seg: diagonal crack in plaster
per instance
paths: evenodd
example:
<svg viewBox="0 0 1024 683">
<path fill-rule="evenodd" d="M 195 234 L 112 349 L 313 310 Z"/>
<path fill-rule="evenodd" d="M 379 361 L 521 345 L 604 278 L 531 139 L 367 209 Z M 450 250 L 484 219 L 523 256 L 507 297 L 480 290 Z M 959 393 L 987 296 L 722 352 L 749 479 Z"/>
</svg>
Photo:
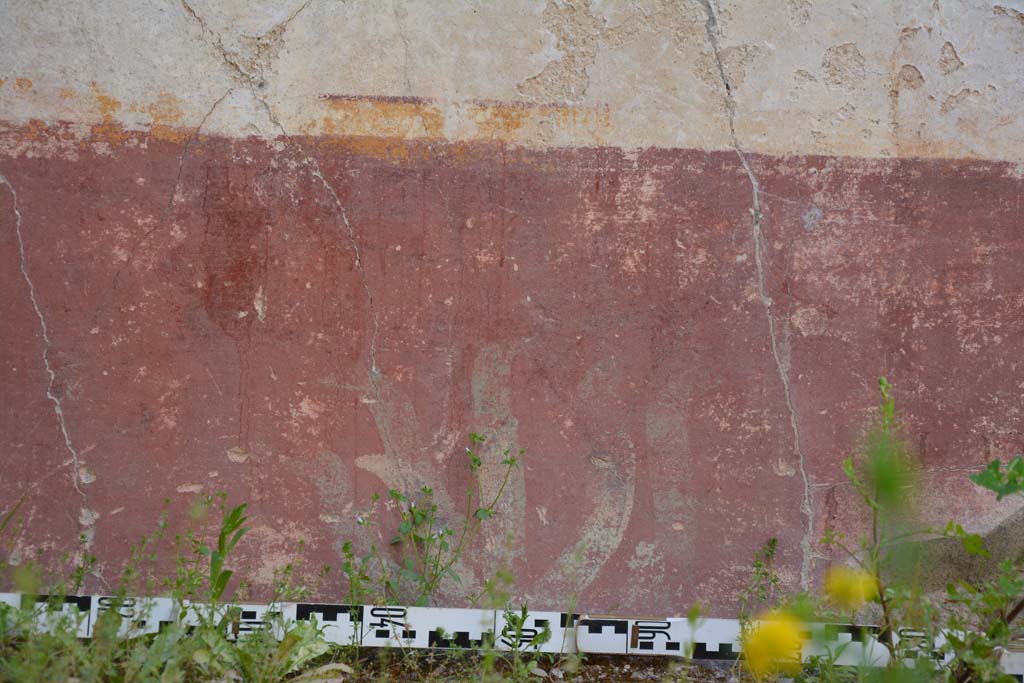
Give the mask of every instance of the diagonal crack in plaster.
<svg viewBox="0 0 1024 683">
<path fill-rule="evenodd" d="M 333 187 L 324 177 L 318 167 L 311 170 L 311 175 L 320 181 L 331 196 L 342 218 L 347 234 L 347 238 L 354 255 L 355 267 L 359 273 L 367 302 L 373 328 L 369 345 L 369 351 L 371 363 L 371 374 L 370 381 L 372 385 L 380 371 L 376 361 L 376 342 L 379 331 L 379 320 L 374 307 L 374 299 L 362 261 L 360 248 L 351 223 L 349 219 L 347 210 L 337 195 Z"/>
<path fill-rule="evenodd" d="M 42 360 L 48 379 L 45 393 L 48 400 L 52 403 L 64 444 L 71 457 L 72 475 L 72 486 L 82 499 L 82 506 L 77 521 L 83 528 L 83 544 L 86 549 L 91 546 L 97 514 L 89 508 L 88 497 L 81 487 L 81 472 L 82 463 L 78 452 L 71 439 L 62 400 L 54 390 L 57 379 L 56 373 L 50 362 L 50 352 L 52 344 L 46 319 L 39 304 L 34 283 L 29 273 L 26 248 L 21 227 L 22 216 L 18 207 L 17 191 L 5 176 L 0 175 L 0 184 L 6 186 L 12 197 L 12 207 L 15 218 L 15 233 L 18 245 L 20 272 L 28 288 L 29 299 L 40 326 L 43 343 L 42 348 Z"/>
<path fill-rule="evenodd" d="M 319 181 L 331 197 L 346 229 L 344 235 L 353 254 L 355 267 L 360 279 L 367 303 L 367 309 L 371 324 L 371 331 L 368 347 L 371 365 L 368 380 L 373 398 L 380 402 L 380 390 L 377 382 L 381 371 L 377 364 L 377 347 L 380 325 L 372 289 L 362 260 L 360 247 L 346 207 L 341 201 L 334 187 L 323 174 L 319 164 L 299 143 L 294 142 L 268 102 L 259 92 L 264 84 L 264 67 L 256 60 L 256 67 L 260 70 L 258 75 L 249 72 L 224 48 L 222 37 L 207 26 L 205 21 L 191 6 L 187 0 L 180 0 L 185 12 L 197 22 L 204 36 L 210 36 L 207 42 L 217 51 L 225 65 L 231 70 L 241 85 L 249 89 L 254 99 L 260 104 L 273 126 L 280 132 L 286 143 L 296 145 L 302 153 L 302 163 L 307 169 L 310 175 Z M 281 30 L 311 4 L 309 0 L 283 22 L 268 33 Z"/>
<path fill-rule="evenodd" d="M 215 111 L 231 94 L 236 87 L 232 86 L 225 91 L 210 107 L 185 142 L 181 155 L 179 156 L 176 174 L 167 203 L 161 215 L 160 220 L 140 237 L 133 248 L 125 264 L 115 273 L 112 289 L 117 289 L 123 270 L 132 264 L 138 251 L 164 224 L 173 206 L 181 180 L 185 164 L 188 158 L 192 147 L 198 139 L 203 128 Z"/>
<path fill-rule="evenodd" d="M 227 89 L 212 105 L 207 111 L 186 141 L 178 161 L 178 166 L 175 178 L 164 214 L 163 219 L 158 223 L 162 224 L 166 218 L 172 207 L 179 187 L 184 167 L 192 147 L 200 135 L 201 131 L 215 111 L 234 91 L 234 86 Z"/>
<path fill-rule="evenodd" d="M 392 0 L 392 8 L 396 25 L 400 39 L 403 44 L 404 57 L 403 66 L 403 77 L 407 95 L 413 95 L 413 90 L 410 77 L 410 66 L 411 60 L 410 43 L 403 26 L 403 21 L 399 11 L 397 0 Z"/>
<path fill-rule="evenodd" d="M 796 409 L 793 399 L 788 371 L 789 363 L 783 360 L 772 311 L 773 301 L 767 290 L 764 253 L 765 245 L 762 230 L 763 216 L 761 198 L 762 191 L 757 177 L 739 141 L 735 126 L 736 116 L 736 103 L 733 91 L 720 54 L 718 13 L 713 0 L 698 0 L 707 14 L 705 28 L 721 80 L 724 87 L 731 143 L 751 185 L 751 223 L 759 298 L 765 311 L 772 354 L 777 371 L 781 381 L 793 437 L 794 449 L 798 458 L 798 467 L 803 485 L 801 511 L 805 521 L 805 532 L 801 539 L 802 559 L 800 575 L 801 589 L 809 589 L 813 557 L 811 541 L 814 529 L 813 514 L 813 492 L 802 447 Z"/>
</svg>

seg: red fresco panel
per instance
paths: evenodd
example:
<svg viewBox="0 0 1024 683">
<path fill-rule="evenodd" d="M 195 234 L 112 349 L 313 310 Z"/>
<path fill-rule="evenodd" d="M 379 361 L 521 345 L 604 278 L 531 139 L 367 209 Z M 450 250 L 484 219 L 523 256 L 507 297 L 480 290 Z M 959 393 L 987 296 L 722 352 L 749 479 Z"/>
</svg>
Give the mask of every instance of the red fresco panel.
<svg viewBox="0 0 1024 683">
<path fill-rule="evenodd" d="M 55 125 L 46 131 L 56 152 L 0 158 L 0 170 L 17 194 L 27 271 L 50 334 L 49 358 L 70 439 L 80 461 L 79 496 L 47 387 L 40 328 L 20 266 L 11 194 L 0 187 L 0 283 L 3 287 L 1 497 L 8 502 L 25 493 L 27 524 L 18 551 L 53 561 L 75 541 L 81 506 L 97 512 L 94 545 L 105 579 L 113 581 L 131 543 L 152 530 L 165 506 L 180 521 L 197 491 L 226 490 L 233 502 L 248 501 L 252 532 L 238 548 L 258 595 L 304 539 L 308 566 L 334 564 L 343 539 L 372 540 L 356 522 L 376 492 L 432 486 L 446 520 L 455 520 L 469 483 L 464 452 L 470 430 L 485 434 L 484 491 L 495 493 L 503 448 L 527 449 L 495 517 L 459 570 L 468 586 L 478 585 L 506 561 L 533 608 L 562 609 L 574 594 L 586 609 L 683 613 L 695 599 L 723 614 L 732 609 L 754 553 L 771 536 L 779 537 L 779 572 L 790 589 L 822 568 L 801 543 L 819 534 L 842 480 L 840 467 L 872 413 L 878 374 L 895 382 L 911 440 L 935 483 L 935 517 L 983 511 L 983 496 L 953 484 L 985 459 L 1022 447 L 1023 243 L 1019 228 L 1022 180 L 1011 165 L 974 161 L 902 161 L 812 157 L 751 158 L 761 186 L 763 249 L 754 250 L 749 180 L 732 152 L 593 148 L 534 151 L 487 143 L 452 144 L 350 139 L 231 140 L 205 137 L 176 143 L 131 133 L 124 142 L 69 142 Z M 343 583 L 337 569 L 314 589 L 320 599 L 341 600 Z M 458 607 L 463 588 L 447 585 L 439 601 Z M 385 546 L 395 517 L 385 509 L 380 530 Z M 30 132 L 10 125 L 2 136 L 17 140 Z M 758 287 L 758 257 L 764 266 L 766 303 Z M 770 309 L 777 338 L 773 351 L 766 316 Z M 808 494 L 815 520 L 802 508 Z"/>
</svg>

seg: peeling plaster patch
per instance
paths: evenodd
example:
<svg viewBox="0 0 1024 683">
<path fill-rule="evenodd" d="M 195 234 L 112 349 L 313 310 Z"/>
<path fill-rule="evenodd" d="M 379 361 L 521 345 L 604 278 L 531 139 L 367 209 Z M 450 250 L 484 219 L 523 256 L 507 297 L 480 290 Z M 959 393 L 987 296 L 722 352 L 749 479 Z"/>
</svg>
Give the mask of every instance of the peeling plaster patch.
<svg viewBox="0 0 1024 683">
<path fill-rule="evenodd" d="M 910 64 L 904 64 L 900 69 L 898 76 L 901 86 L 911 90 L 917 89 L 924 85 L 925 80 L 919 69 L 915 66 Z"/>
<path fill-rule="evenodd" d="M 863 81 L 865 77 L 865 59 L 854 42 L 850 42 L 830 47 L 824 54 L 821 65 L 826 74 L 826 81 L 829 86 L 847 91 L 855 90 Z"/>
<path fill-rule="evenodd" d="M 268 525 L 253 524 L 247 536 L 249 548 L 259 548 L 258 554 L 248 559 L 257 567 L 252 573 L 255 585 L 268 587 L 274 586 L 279 579 L 281 569 L 294 562 L 298 545 L 305 540 L 313 537 L 309 530 L 295 522 L 285 522 L 282 528 L 275 528 Z"/>
<path fill-rule="evenodd" d="M 977 90 L 969 88 L 964 88 L 954 94 L 948 95 L 944 98 L 939 110 L 944 114 L 948 113 L 959 106 L 972 97 L 981 97 L 981 92 Z"/>
<path fill-rule="evenodd" d="M 303 417 L 312 420 L 317 420 L 326 408 L 323 404 L 307 396 L 300 401 L 298 407 L 291 411 L 293 417 Z"/>
<path fill-rule="evenodd" d="M 254 297 L 253 305 L 256 312 L 258 320 L 262 323 L 265 319 L 266 311 L 266 299 L 262 285 L 260 285 Z"/>
<path fill-rule="evenodd" d="M 661 565 L 661 555 L 657 550 L 656 544 L 648 542 L 642 541 L 637 543 L 633 555 L 628 562 L 629 569 L 636 571 Z"/>
<path fill-rule="evenodd" d="M 939 67 L 943 74 L 949 75 L 962 67 L 963 63 L 958 54 L 954 46 L 951 42 L 947 41 L 941 48 L 939 62 Z"/>
<path fill-rule="evenodd" d="M 546 507 L 542 506 L 538 506 L 535 510 L 537 514 L 538 518 L 542 525 L 546 526 L 550 523 L 547 517 L 547 511 Z"/>
<path fill-rule="evenodd" d="M 818 336 L 824 334 L 828 328 L 828 319 L 827 315 L 818 309 L 813 307 L 800 307 L 791 316 L 790 320 L 802 336 Z"/>
<path fill-rule="evenodd" d="M 100 517 L 100 513 L 96 511 L 82 507 L 79 512 L 79 516 L 78 520 L 80 525 L 84 527 L 92 527 Z"/>
<path fill-rule="evenodd" d="M 729 79 L 730 87 L 735 89 L 743 85 L 747 75 L 747 70 L 757 59 L 761 52 L 761 48 L 755 45 L 744 44 L 723 49 L 721 53 L 721 59 L 726 73 Z"/>
<path fill-rule="evenodd" d="M 789 463 L 780 458 L 772 463 L 771 468 L 774 474 L 781 477 L 792 477 L 797 472 Z"/>
<path fill-rule="evenodd" d="M 1015 19 L 1020 26 L 1020 27 L 1024 28 L 1024 13 L 1016 9 L 1000 5 L 995 5 L 993 8 L 994 15 Z"/>
<path fill-rule="evenodd" d="M 625 596 L 631 603 L 640 599 L 644 595 L 661 590 L 665 585 L 666 566 L 665 559 L 655 543 L 640 540 L 635 547 L 632 556 L 626 563 L 629 569 L 628 578 L 625 582 Z"/>
<path fill-rule="evenodd" d="M 96 479 L 96 475 L 90 471 L 83 465 L 79 469 L 79 478 L 82 484 L 89 484 L 93 483 Z"/>
<path fill-rule="evenodd" d="M 227 458 L 232 462 L 241 464 L 246 462 L 251 457 L 251 452 L 241 447 L 232 447 L 226 451 Z"/>
<path fill-rule="evenodd" d="M 810 19 L 810 10 L 812 6 L 811 0 L 787 0 L 787 5 L 791 16 L 796 24 L 806 24 Z"/>
<path fill-rule="evenodd" d="M 541 72 L 515 86 L 520 95 L 536 100 L 578 102 L 584 98 L 590 80 L 586 70 L 594 63 L 597 53 L 597 43 L 601 33 L 602 22 L 591 13 L 590 0 L 549 0 L 542 16 L 546 25 L 556 38 L 556 48 L 563 56 L 548 63 Z"/>
<path fill-rule="evenodd" d="M 197 494 L 202 492 L 203 488 L 202 484 L 185 484 L 177 486 L 176 491 L 179 493 L 184 493 Z"/>
<path fill-rule="evenodd" d="M 816 206 L 810 208 L 802 214 L 801 218 L 802 218 L 804 230 L 808 232 L 812 231 L 817 227 L 818 223 L 823 216 L 823 212 L 821 208 Z"/>
</svg>

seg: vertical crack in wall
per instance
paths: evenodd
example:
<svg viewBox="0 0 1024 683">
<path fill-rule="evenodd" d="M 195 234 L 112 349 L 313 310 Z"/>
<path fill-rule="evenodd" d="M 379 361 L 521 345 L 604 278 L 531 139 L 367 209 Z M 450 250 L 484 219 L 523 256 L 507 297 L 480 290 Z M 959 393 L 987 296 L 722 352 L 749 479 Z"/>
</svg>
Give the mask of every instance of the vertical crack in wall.
<svg viewBox="0 0 1024 683">
<path fill-rule="evenodd" d="M 403 44 L 404 57 L 403 64 L 403 76 L 406 94 L 413 95 L 413 90 L 410 75 L 411 56 L 410 43 L 405 31 L 403 17 L 407 17 L 408 10 L 404 8 L 400 14 L 397 0 L 392 0 L 392 8 L 399 37 Z"/>
<path fill-rule="evenodd" d="M 50 362 L 50 352 L 52 344 L 46 319 L 39 304 L 34 283 L 29 274 L 26 248 L 21 227 L 22 218 L 18 205 L 17 194 L 13 186 L 5 176 L 0 175 L 0 183 L 6 186 L 12 196 L 12 207 L 15 218 L 15 231 L 18 247 L 21 274 L 28 288 L 29 300 L 40 325 L 42 340 L 42 360 L 48 379 L 45 393 L 47 398 L 53 405 L 59 428 L 65 446 L 71 457 L 72 479 L 73 487 L 82 499 L 82 505 L 77 520 L 82 527 L 83 546 L 87 548 L 91 546 L 94 534 L 94 527 L 98 515 L 89 508 L 88 498 L 81 486 L 81 473 L 82 462 L 70 436 L 62 399 L 55 391 L 57 376 Z"/>
<path fill-rule="evenodd" d="M 158 222 L 158 225 L 163 223 L 172 208 L 181 180 L 185 164 L 188 158 L 192 147 L 199 138 L 202 130 L 209 119 L 220 105 L 233 93 L 235 87 L 229 87 L 212 105 L 207 111 L 186 141 L 179 159 L 176 175 L 162 220 Z"/>
<path fill-rule="evenodd" d="M 371 327 L 368 350 L 371 365 L 368 380 L 373 398 L 380 402 L 380 393 L 377 381 L 380 375 L 380 370 L 377 364 L 377 345 L 379 334 L 379 319 L 375 307 L 375 301 L 362 259 L 359 244 L 346 207 L 341 201 L 334 187 L 323 174 L 318 161 L 290 136 L 270 105 L 260 93 L 265 84 L 265 68 L 257 55 L 252 59 L 253 67 L 259 73 L 253 73 L 244 67 L 241 60 L 227 51 L 220 36 L 209 28 L 201 17 L 186 0 L 180 0 L 185 12 L 197 22 L 205 38 L 209 34 L 208 44 L 215 49 L 224 63 L 233 74 L 236 81 L 249 90 L 285 143 L 294 145 L 300 149 L 303 164 L 307 170 L 325 189 L 331 197 L 345 227 L 344 236 L 353 254 L 355 268 L 359 276 L 367 303 L 367 311 Z M 284 28 L 311 4 L 309 0 L 283 22 L 266 33 L 280 35 Z"/>
<path fill-rule="evenodd" d="M 811 543 L 814 529 L 812 489 L 801 444 L 797 414 L 793 400 L 789 376 L 789 362 L 783 359 L 776 331 L 772 309 L 773 301 L 768 292 L 766 278 L 765 253 L 765 243 L 762 231 L 763 216 L 759 181 L 739 141 L 736 131 L 736 104 L 733 91 L 720 54 L 718 14 L 713 0 L 698 0 L 706 12 L 707 19 L 705 25 L 707 36 L 725 92 L 725 98 L 731 144 L 751 184 L 751 223 L 759 298 L 765 310 L 772 356 L 781 381 L 793 437 L 794 449 L 798 459 L 798 466 L 803 485 L 801 511 L 805 521 L 805 532 L 801 539 L 802 560 L 800 575 L 801 589 L 809 588 L 813 557 Z"/>
<path fill-rule="evenodd" d="M 320 181 L 331 196 L 340 214 L 347 233 L 347 238 L 354 256 L 354 264 L 359 274 L 368 306 L 372 329 L 369 345 L 369 351 L 371 363 L 370 380 L 372 386 L 376 387 L 375 381 L 380 372 L 376 360 L 376 343 L 379 330 L 379 320 L 374 307 L 374 297 L 362 262 L 361 251 L 348 215 L 347 209 L 340 200 L 333 187 L 324 177 L 317 165 L 310 173 Z"/>
</svg>

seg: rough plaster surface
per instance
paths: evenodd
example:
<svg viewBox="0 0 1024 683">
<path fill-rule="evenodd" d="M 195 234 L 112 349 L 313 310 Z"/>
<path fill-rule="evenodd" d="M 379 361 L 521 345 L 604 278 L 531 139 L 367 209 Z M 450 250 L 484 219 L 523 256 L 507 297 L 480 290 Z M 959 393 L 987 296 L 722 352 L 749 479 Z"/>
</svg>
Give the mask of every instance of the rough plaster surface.
<svg viewBox="0 0 1024 683">
<path fill-rule="evenodd" d="M 334 563 L 342 539 L 366 537 L 356 522 L 376 490 L 432 486 L 446 516 L 452 516 L 468 485 L 461 453 L 469 430 L 489 436 L 483 487 L 496 489 L 502 448 L 528 448 L 498 517 L 460 572 L 471 586 L 508 561 L 532 604 L 560 607 L 572 591 L 590 608 L 684 611 L 695 600 L 728 611 L 758 546 L 775 534 L 786 586 L 809 585 L 828 562 L 814 542 L 826 525 L 855 530 L 860 522 L 839 468 L 870 416 L 878 374 L 892 378 L 925 471 L 924 515 L 940 525 L 951 515 L 1013 539 L 1013 502 L 998 506 L 966 482 L 966 471 L 1024 447 L 1020 208 L 1024 187 L 1020 106 L 1024 17 L 1012 4 L 674 3 L 190 2 L 3 4 L 0 31 L 0 282 L 3 294 L 1 499 L 27 494 L 27 527 L 17 555 L 55 558 L 80 532 L 102 561 L 98 583 L 115 574 L 128 544 L 153 528 L 166 496 L 182 514 L 194 494 L 221 489 L 250 502 L 255 529 L 245 557 L 261 589 L 304 538 L 314 562 Z M 322 597 L 338 599 L 337 581 L 317 586 Z"/>
<path fill-rule="evenodd" d="M 450 140 L 499 139 L 531 146 L 592 145 L 685 147 L 712 150 L 731 149 L 722 84 L 716 62 L 723 63 L 736 104 L 736 130 L 744 149 L 767 154 L 958 157 L 1019 160 L 1024 149 L 1024 122 L 1018 114 L 1023 80 L 1024 8 L 1013 2 L 826 2 L 732 3 L 647 1 L 455 2 L 413 1 L 391 3 L 300 0 L 278 3 L 140 1 L 39 4 L 6 0 L 0 38 L 5 46 L 0 104 L 6 119 L 97 123 L 112 120 L 137 130 L 159 125 L 190 129 L 204 122 L 206 132 L 236 136 L 279 134 L 266 108 L 288 134 L 363 134 Z M 419 106 L 338 107 L 330 95 L 422 98 Z M 718 51 L 708 41 L 707 20 L 717 13 Z"/>
</svg>

